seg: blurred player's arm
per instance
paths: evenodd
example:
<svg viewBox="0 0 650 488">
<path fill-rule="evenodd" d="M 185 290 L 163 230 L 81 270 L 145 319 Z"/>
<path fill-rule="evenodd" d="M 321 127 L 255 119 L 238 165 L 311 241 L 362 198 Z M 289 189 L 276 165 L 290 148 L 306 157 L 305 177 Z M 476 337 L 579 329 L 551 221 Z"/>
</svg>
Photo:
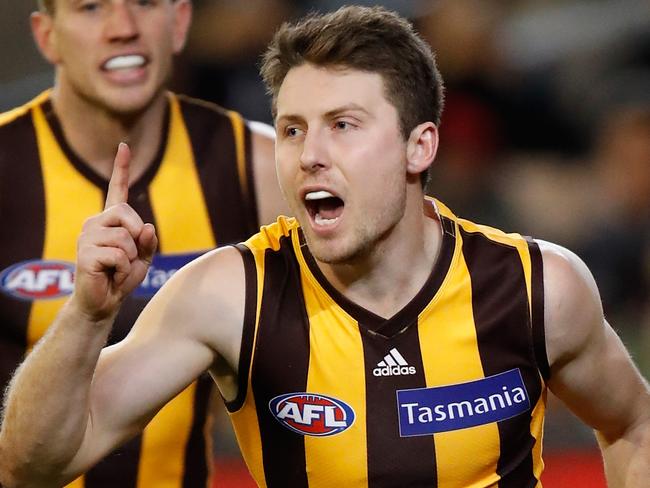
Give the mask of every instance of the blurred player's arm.
<svg viewBox="0 0 650 488">
<path fill-rule="evenodd" d="M 114 172 L 105 211 L 87 222 L 79 242 L 75 291 L 49 331 L 19 369 L 8 392 L 0 440 L 0 484 L 6 488 L 23 487 L 60 487 L 86 470 L 117 446 L 138 433 L 161 407 L 207 369 L 225 370 L 223 363 L 236 364 L 243 317 L 244 277 L 241 255 L 233 248 L 226 248 L 207 254 L 176 273 L 147 306 L 125 340 L 102 350 L 122 300 L 144 277 L 155 246 L 155 234 L 152 226 L 144 224 L 126 203 L 128 174 L 116 177 Z M 114 180 L 121 180 L 123 184 L 115 191 Z M 215 268 L 219 268 L 218 281 L 214 274 Z M 239 323 L 240 329 L 230 326 Z"/>
<path fill-rule="evenodd" d="M 274 222 L 279 215 L 291 215 L 285 200 L 282 195 L 277 176 L 275 162 L 275 131 L 273 127 L 260 122 L 248 122 L 252 135 L 253 168 L 255 191 L 257 197 L 258 219 L 261 226 Z"/>
<path fill-rule="evenodd" d="M 544 262 L 545 320 L 547 352 L 551 369 L 550 388 L 574 413 L 595 430 L 603 455 L 609 487 L 646 488 L 650 475 L 650 388 L 635 366 L 621 340 L 604 318 L 600 297 L 594 279 L 584 263 L 570 251 L 550 243 L 540 242 Z"/>
</svg>

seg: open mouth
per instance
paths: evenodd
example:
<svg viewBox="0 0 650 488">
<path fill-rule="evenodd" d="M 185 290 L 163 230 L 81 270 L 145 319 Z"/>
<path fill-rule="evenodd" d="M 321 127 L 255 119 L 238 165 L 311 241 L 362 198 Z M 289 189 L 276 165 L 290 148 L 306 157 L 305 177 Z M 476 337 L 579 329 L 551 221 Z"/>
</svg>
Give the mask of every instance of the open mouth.
<svg viewBox="0 0 650 488">
<path fill-rule="evenodd" d="M 344 205 L 344 201 L 340 198 L 324 190 L 309 192 L 305 195 L 305 205 L 311 217 L 316 224 L 320 226 L 327 226 L 335 224 L 343 212 Z"/>
<path fill-rule="evenodd" d="M 103 69 L 107 71 L 111 71 L 124 70 L 138 68 L 143 67 L 147 61 L 145 57 L 141 55 L 134 54 L 132 55 L 126 55 L 118 56 L 111 58 L 103 64 Z"/>
</svg>

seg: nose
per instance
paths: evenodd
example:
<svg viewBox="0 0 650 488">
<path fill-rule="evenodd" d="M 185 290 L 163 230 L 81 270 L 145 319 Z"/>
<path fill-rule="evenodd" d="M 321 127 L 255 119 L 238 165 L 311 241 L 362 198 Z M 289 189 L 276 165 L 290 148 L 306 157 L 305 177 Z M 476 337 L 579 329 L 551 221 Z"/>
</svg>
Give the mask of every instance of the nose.
<svg viewBox="0 0 650 488">
<path fill-rule="evenodd" d="M 301 167 L 304 171 L 312 172 L 329 167 L 330 163 L 327 145 L 326 136 L 315 128 L 307 131 L 304 137 L 300 159 Z"/>
<path fill-rule="evenodd" d="M 105 36 L 111 41 L 117 41 L 122 42 L 132 40 L 138 37 L 139 31 L 136 17 L 131 6 L 131 2 L 112 2 L 105 26 Z"/>
</svg>

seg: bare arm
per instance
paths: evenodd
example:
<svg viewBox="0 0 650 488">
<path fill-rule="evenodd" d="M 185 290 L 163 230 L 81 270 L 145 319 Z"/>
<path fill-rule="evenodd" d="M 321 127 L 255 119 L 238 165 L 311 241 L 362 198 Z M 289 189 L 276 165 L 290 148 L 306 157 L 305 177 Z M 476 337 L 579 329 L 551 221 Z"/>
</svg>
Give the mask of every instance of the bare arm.
<svg viewBox="0 0 650 488">
<path fill-rule="evenodd" d="M 274 142 L 275 134 L 273 127 L 259 122 L 248 122 L 252 133 L 253 167 L 256 194 L 257 196 L 258 220 L 262 226 L 275 221 L 279 215 L 291 215 L 280 189 L 275 166 Z"/>
<path fill-rule="evenodd" d="M 578 257 L 561 247 L 547 243 L 540 243 L 544 262 L 545 314 L 547 347 L 551 371 L 550 388 L 575 414 L 596 430 L 604 459 L 609 486 L 617 487 L 640 488 L 646 486 L 650 476 L 650 388 L 635 366 L 620 339 L 604 318 L 598 290 L 590 272 Z"/>
<path fill-rule="evenodd" d="M 230 341 L 238 341 L 242 331 L 228 327 L 243 318 L 243 299 L 238 301 L 236 291 L 244 289 L 241 259 L 235 249 L 225 249 L 207 255 L 178 272 L 149 304 L 126 339 L 120 343 L 102 350 L 121 301 L 144 277 L 155 246 L 155 235 L 150 224 L 145 225 L 125 202 L 128 185 L 128 153 L 117 156 L 105 212 L 88 220 L 79 243 L 75 292 L 46 335 L 20 368 L 13 381 L 7 397 L 5 416 L 0 434 L 0 481 L 6 488 L 22 486 L 37 487 L 61 486 L 86 470 L 118 445 L 137 433 L 166 402 L 217 361 L 237 364 Z M 223 270 L 223 282 L 208 278 L 215 266 Z M 214 327 L 217 317 L 225 327 Z M 217 349 L 223 350 L 223 355 L 215 355 Z"/>
</svg>

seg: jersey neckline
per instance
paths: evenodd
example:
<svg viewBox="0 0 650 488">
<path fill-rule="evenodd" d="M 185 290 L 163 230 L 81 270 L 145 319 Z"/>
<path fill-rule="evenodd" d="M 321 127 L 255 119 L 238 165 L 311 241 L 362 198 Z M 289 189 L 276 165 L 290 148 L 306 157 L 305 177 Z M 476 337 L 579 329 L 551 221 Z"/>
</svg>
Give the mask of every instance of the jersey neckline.
<svg viewBox="0 0 650 488">
<path fill-rule="evenodd" d="M 433 201 L 427 200 L 424 208 L 429 201 L 436 217 L 439 221 L 442 229 L 442 241 L 438 256 L 433 265 L 429 276 L 422 287 L 410 301 L 390 318 L 385 318 L 361 306 L 349 299 L 335 288 L 327 279 L 318 266 L 315 259 L 308 248 L 301 227 L 297 228 L 299 249 L 309 270 L 316 281 L 332 299 L 339 306 L 358 323 L 361 330 L 372 335 L 388 339 L 402 333 L 417 321 L 419 315 L 437 294 L 451 266 L 456 245 L 456 226 L 453 220 L 439 213 Z"/>
<path fill-rule="evenodd" d="M 84 177 L 93 184 L 106 192 L 108 187 L 109 180 L 98 173 L 83 159 L 75 152 L 69 144 L 65 136 L 59 119 L 55 112 L 50 98 L 47 98 L 41 106 L 45 118 L 58 144 L 66 157 L 75 169 Z M 152 162 L 139 178 L 130 185 L 129 189 L 134 195 L 147 188 L 155 176 L 162 162 L 167 146 L 171 114 L 169 100 L 165 109 L 162 134 L 159 146 L 155 156 Z"/>
</svg>

